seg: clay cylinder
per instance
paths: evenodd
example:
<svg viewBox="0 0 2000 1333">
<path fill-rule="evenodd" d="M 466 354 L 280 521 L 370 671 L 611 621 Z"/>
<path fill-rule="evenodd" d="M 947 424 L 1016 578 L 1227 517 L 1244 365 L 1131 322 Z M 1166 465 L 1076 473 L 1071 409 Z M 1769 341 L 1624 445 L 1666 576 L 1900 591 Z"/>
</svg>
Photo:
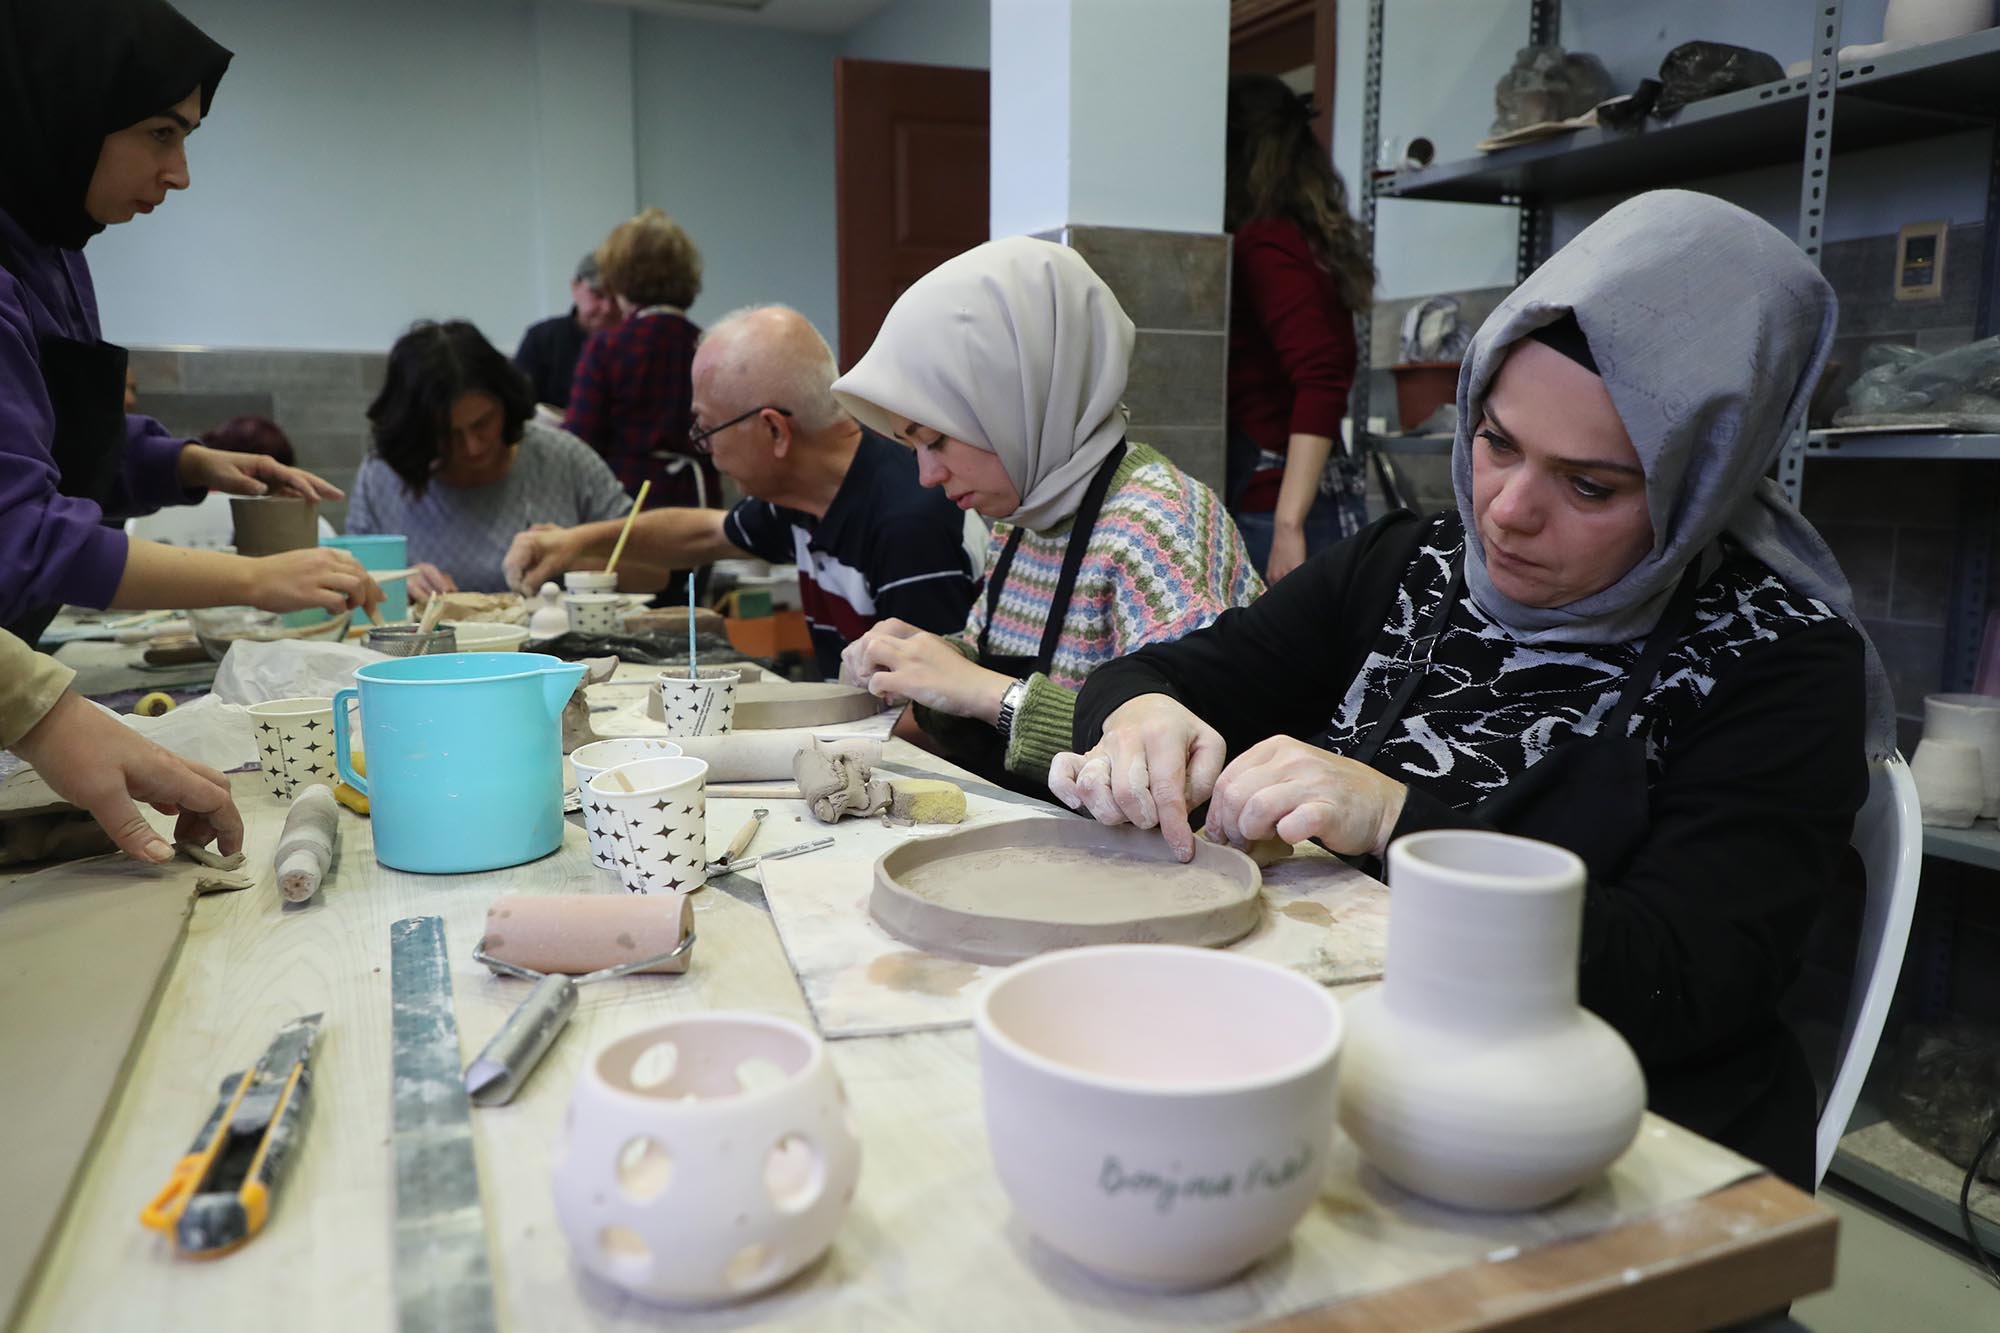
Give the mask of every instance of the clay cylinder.
<svg viewBox="0 0 2000 1333">
<path fill-rule="evenodd" d="M 710 782 L 744 782 L 792 779 L 796 758 L 800 750 L 817 738 L 811 729 L 788 729 L 714 736 L 685 736 L 676 741 L 684 755 L 708 762 Z M 820 742 L 821 749 L 871 765 L 881 762 L 883 745 L 880 739 L 833 734 Z"/>
<path fill-rule="evenodd" d="M 296 497 L 281 496 L 231 497 L 235 546 L 238 554 L 255 557 L 314 547 L 318 544 L 318 502 Z"/>
<path fill-rule="evenodd" d="M 483 950 L 497 959 L 538 972 L 578 975 L 644 958 L 668 954 L 693 930 L 692 904 L 686 895 L 643 896 L 580 894 L 544 896 L 510 895 L 499 898 L 488 909 Z M 679 973 L 687 970 L 690 952 L 645 971 Z"/>
<path fill-rule="evenodd" d="M 294 801 L 287 815 L 274 858 L 279 888 L 288 902 L 303 902 L 313 896 L 329 868 L 338 839 L 338 810 L 330 787 L 317 783 L 307 786 Z"/>
</svg>

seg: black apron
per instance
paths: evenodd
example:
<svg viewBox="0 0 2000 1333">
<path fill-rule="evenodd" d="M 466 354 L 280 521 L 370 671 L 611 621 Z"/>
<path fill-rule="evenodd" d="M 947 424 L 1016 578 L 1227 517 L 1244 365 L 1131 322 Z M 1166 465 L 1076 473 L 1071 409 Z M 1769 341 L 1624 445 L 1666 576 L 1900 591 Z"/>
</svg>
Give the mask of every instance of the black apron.
<svg viewBox="0 0 2000 1333">
<path fill-rule="evenodd" d="M 116 492 L 124 463 L 126 428 L 123 400 L 128 354 L 125 348 L 102 341 L 88 342 L 52 335 L 38 338 L 39 365 L 54 417 L 54 432 L 49 451 L 59 473 L 58 492 L 104 506 Z M 60 607 L 48 606 L 26 610 L 4 628 L 32 646 Z M 22 267 L 9 247 L 0 240 L 0 267 L 19 274 Z"/>
<path fill-rule="evenodd" d="M 1507 832 L 1565 846 L 1584 860 L 1593 877 L 1612 878 L 1647 835 L 1651 819 L 1646 744 L 1642 737 L 1626 735 L 1631 714 L 1650 689 L 1668 652 L 1682 637 L 1691 620 L 1703 561 L 1691 562 L 1633 668 L 1618 701 L 1594 734 L 1563 742 L 1505 786 L 1481 799 L 1469 812 L 1481 820 Z M 1431 652 L 1465 589 L 1462 557 L 1443 601 L 1423 630 L 1420 659 L 1352 758 L 1370 766 L 1428 675 Z"/>
<path fill-rule="evenodd" d="M 1033 656 L 995 653 L 989 649 L 990 628 L 1024 531 L 1019 525 L 1012 530 L 987 582 L 985 592 L 985 619 L 978 638 L 976 661 L 980 666 L 1018 680 L 1049 671 L 1060 642 L 1079 573 L 1114 475 L 1128 451 L 1123 439 L 1106 456 L 1085 491 L 1072 524 L 1038 654 Z M 1020 779 L 1007 774 L 1005 764 L 1007 738 L 988 728 L 973 744 L 975 753 L 961 755 L 962 744 L 953 746 L 952 760 L 995 782 L 1039 794 L 1046 789 L 1023 785 Z"/>
</svg>

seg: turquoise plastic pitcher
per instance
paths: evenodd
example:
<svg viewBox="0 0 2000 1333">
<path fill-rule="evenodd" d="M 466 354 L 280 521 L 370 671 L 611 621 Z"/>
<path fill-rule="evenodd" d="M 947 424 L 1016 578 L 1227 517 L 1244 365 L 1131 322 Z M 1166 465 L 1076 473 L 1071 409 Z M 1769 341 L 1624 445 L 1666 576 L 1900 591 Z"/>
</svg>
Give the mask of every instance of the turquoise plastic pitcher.
<svg viewBox="0 0 2000 1333">
<path fill-rule="evenodd" d="M 541 653 L 459 653 L 388 660 L 356 669 L 358 689 L 341 689 L 334 696 L 336 763 L 341 778 L 370 800 L 376 856 L 387 867 L 423 873 L 468 873 L 517 865 L 553 852 L 563 835 L 560 715 L 586 668 Z M 354 772 L 346 723 L 349 702 L 358 698 L 368 775 Z"/>
</svg>

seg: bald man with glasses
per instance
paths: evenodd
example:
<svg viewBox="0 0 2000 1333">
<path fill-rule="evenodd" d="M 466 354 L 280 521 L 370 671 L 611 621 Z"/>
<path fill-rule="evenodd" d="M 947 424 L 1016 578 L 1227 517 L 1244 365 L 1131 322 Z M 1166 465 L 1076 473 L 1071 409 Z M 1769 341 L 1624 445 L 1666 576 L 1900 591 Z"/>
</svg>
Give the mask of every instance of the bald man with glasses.
<svg viewBox="0 0 2000 1333">
<path fill-rule="evenodd" d="M 657 589 L 668 573 L 738 556 L 798 566 L 801 599 L 822 676 L 837 679 L 843 649 L 880 620 L 896 618 L 943 635 L 963 628 L 984 560 L 985 527 L 938 491 L 921 486 L 912 453 L 863 427 L 838 405 L 829 389 L 838 372 L 829 347 L 807 319 L 785 306 L 764 306 L 731 313 L 703 335 L 693 363 L 691 444 L 737 484 L 747 497 L 731 510 L 665 508 L 639 514 L 618 565 L 621 588 Z M 508 580 L 526 593 L 572 569 L 603 568 L 622 525 L 609 520 L 565 529 L 543 526 L 517 534 L 504 561 Z"/>
</svg>

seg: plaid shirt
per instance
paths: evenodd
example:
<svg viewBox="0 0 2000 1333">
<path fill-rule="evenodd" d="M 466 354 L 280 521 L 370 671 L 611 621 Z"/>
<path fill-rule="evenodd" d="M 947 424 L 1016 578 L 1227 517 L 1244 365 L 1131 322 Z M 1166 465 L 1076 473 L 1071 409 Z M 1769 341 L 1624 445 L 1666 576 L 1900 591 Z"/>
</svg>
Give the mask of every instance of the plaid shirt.
<svg viewBox="0 0 2000 1333">
<path fill-rule="evenodd" d="M 653 481 L 648 507 L 670 505 L 694 506 L 704 497 L 695 484 L 698 467 L 708 506 L 720 507 L 720 478 L 712 462 L 690 446 L 691 368 L 700 329 L 680 313 L 663 309 L 639 312 L 617 326 L 589 338 L 576 365 L 565 428 L 598 450 L 628 493 L 636 495 L 643 480 Z M 695 466 L 674 463 L 660 454 L 692 459 Z"/>
</svg>

